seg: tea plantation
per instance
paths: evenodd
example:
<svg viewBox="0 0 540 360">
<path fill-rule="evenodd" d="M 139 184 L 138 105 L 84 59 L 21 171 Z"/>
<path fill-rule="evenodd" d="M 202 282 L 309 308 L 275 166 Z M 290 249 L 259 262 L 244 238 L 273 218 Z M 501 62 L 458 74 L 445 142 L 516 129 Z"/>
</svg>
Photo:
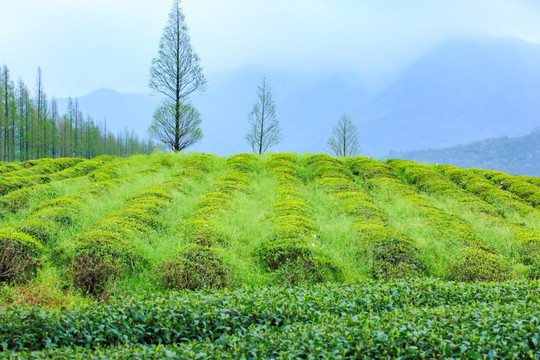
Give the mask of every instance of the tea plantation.
<svg viewBox="0 0 540 360">
<path fill-rule="evenodd" d="M 442 165 L 427 165 L 401 160 L 378 161 L 363 157 L 341 159 L 325 155 L 276 154 L 260 156 L 243 153 L 226 158 L 205 154 L 152 154 L 123 158 L 103 156 L 92 159 L 43 159 L 17 163 L 0 163 L 0 358 L 62 359 L 163 358 L 540 358 L 540 180 L 533 177 L 514 176 L 499 172 Z"/>
</svg>

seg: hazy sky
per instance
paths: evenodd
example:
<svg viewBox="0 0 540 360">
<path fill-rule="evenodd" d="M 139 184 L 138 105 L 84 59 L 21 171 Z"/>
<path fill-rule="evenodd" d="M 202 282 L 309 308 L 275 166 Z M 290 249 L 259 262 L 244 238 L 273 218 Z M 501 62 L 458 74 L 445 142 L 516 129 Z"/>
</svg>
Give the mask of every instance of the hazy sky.
<svg viewBox="0 0 540 360">
<path fill-rule="evenodd" d="M 250 65 L 258 66 L 264 69 L 303 72 L 307 75 L 339 73 L 356 73 L 369 84 L 391 77 L 420 55 L 439 43 L 450 38 L 488 35 L 519 38 L 540 44 L 540 0 L 220 0 L 184 0 L 182 4 L 195 50 L 199 54 L 208 77 Z M 156 54 L 161 32 L 166 23 L 173 0 L 0 0 L 0 64 L 7 64 L 16 80 L 20 75 L 29 87 L 34 87 L 37 65 L 42 67 L 46 92 L 57 97 L 80 96 L 101 87 L 107 87 L 123 92 L 148 92 L 147 84 L 151 60 Z"/>
</svg>

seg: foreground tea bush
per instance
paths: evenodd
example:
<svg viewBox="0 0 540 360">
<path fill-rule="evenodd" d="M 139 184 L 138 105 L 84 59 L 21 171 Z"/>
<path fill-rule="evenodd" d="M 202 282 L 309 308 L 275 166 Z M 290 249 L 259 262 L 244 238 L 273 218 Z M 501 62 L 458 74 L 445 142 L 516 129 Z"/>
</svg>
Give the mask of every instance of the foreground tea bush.
<svg viewBox="0 0 540 360">
<path fill-rule="evenodd" d="M 144 295 L 139 297 L 114 299 L 109 303 L 83 309 L 59 310 L 7 308 L 0 311 L 0 343 L 4 350 L 28 351 L 49 349 L 53 355 L 66 354 L 74 358 L 76 351 L 89 357 L 93 354 L 140 354 L 147 356 L 167 350 L 179 355 L 198 354 L 203 358 L 238 357 L 297 357 L 324 356 L 350 358 L 364 357 L 391 358 L 491 357 L 534 358 L 540 356 L 540 310 L 534 304 L 540 300 L 540 286 L 538 282 L 479 283 L 457 283 L 432 280 L 408 280 L 379 283 L 372 282 L 355 285 L 317 285 L 306 287 L 281 287 Z M 45 357 L 46 352 L 19 355 Z M 103 349 L 108 346 L 122 346 L 119 348 Z M 155 348 L 159 343 L 167 348 Z M 17 353 L 5 353 L 6 358 Z"/>
</svg>

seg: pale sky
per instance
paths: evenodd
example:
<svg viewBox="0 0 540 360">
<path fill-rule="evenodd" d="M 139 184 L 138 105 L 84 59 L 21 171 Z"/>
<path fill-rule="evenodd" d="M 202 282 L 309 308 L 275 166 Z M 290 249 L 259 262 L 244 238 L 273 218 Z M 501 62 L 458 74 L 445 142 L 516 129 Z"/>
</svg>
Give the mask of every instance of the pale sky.
<svg viewBox="0 0 540 360">
<path fill-rule="evenodd" d="M 184 0 L 181 5 L 185 13 L 195 51 L 200 55 L 205 73 L 209 78 L 250 65 L 270 70 L 301 72 L 309 76 L 342 72 L 355 73 L 370 86 L 393 76 L 421 55 L 443 41 L 458 37 L 490 36 L 515 37 L 540 44 L 540 0 L 220 0 Z M 147 85 L 151 60 L 156 54 L 160 36 L 172 4 L 172 0 L 0 0 L 0 64 L 7 64 L 15 81 L 20 76 L 30 88 L 34 88 L 37 65 L 42 68 L 46 93 L 51 97 L 81 96 L 99 88 L 106 87 L 122 92 L 149 92 Z"/>
</svg>

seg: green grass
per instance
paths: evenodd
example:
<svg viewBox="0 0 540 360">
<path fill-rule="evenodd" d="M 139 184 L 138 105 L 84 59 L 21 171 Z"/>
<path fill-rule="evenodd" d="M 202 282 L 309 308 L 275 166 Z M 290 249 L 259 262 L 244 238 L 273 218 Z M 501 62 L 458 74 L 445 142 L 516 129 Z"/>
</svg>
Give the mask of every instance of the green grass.
<svg viewBox="0 0 540 360">
<path fill-rule="evenodd" d="M 237 284 L 252 286 L 265 285 L 272 283 L 272 277 L 260 267 L 254 255 L 263 243 L 272 237 L 275 230 L 272 223 L 269 219 L 269 213 L 276 186 L 275 182 L 264 169 L 259 171 L 254 181 L 245 191 L 239 194 L 229 210 L 219 221 L 218 233 L 228 240 L 226 245 L 218 247 L 218 252 L 227 264 L 232 267 Z"/>
<path fill-rule="evenodd" d="M 371 278 L 371 266 L 369 258 L 357 250 L 361 246 L 359 237 L 355 230 L 355 219 L 336 209 L 335 201 L 325 190 L 314 184 L 310 184 L 304 191 L 305 196 L 313 206 L 314 213 L 316 213 L 315 221 L 315 225 L 318 230 L 320 244 L 322 253 L 331 259 L 333 263 L 339 264 L 343 274 L 344 283 L 354 283 L 367 280 Z"/>
<path fill-rule="evenodd" d="M 252 157 L 245 155 L 228 158 L 195 154 L 154 155 L 118 160 L 114 177 L 120 180 L 100 195 L 88 191 L 102 180 L 87 175 L 70 179 L 53 181 L 45 186 L 52 189 L 45 197 L 33 196 L 25 208 L 2 218 L 2 227 L 15 228 L 32 218 L 43 201 L 75 196 L 82 205 L 73 215 L 71 223 L 55 225 L 56 235 L 44 248 L 36 278 L 27 283 L 4 284 L 0 304 L 23 304 L 29 288 L 42 289 L 42 304 L 53 306 L 93 301 L 73 287 L 66 266 L 72 256 L 79 235 L 99 225 L 110 214 L 129 206 L 129 200 L 134 194 L 173 179 L 179 183 L 171 195 L 173 199 L 158 211 L 158 227 L 126 239 L 139 263 L 110 284 L 109 295 L 127 295 L 144 291 L 165 291 L 160 279 L 164 265 L 190 250 L 194 241 L 207 246 L 230 274 L 230 286 L 266 286 L 291 282 L 329 281 L 350 284 L 372 279 L 377 266 L 373 261 L 393 262 L 380 251 L 393 244 L 387 243 L 380 249 L 368 236 L 399 237 L 416 260 L 411 258 L 419 276 L 446 279 L 456 279 L 455 269 L 471 263 L 470 256 L 480 249 L 487 256 L 500 256 L 511 265 L 510 272 L 499 279 L 537 278 L 537 260 L 523 253 L 529 244 L 540 243 L 535 237 L 540 223 L 535 210 L 528 213 L 511 212 L 465 192 L 428 168 L 409 162 L 389 162 L 393 167 L 365 158 L 336 160 L 329 157 L 291 154 Z M 284 251 L 296 261 L 304 261 L 303 266 L 327 266 L 340 274 L 330 278 L 320 275 L 310 279 L 299 277 L 297 264 L 290 263 L 277 272 L 266 268 L 260 256 L 269 245 L 278 247 L 266 251 Z M 461 278 L 471 282 L 471 272 Z M 293 242 L 278 243 L 275 238 Z M 390 272 L 383 276 L 402 276 Z M 513 197 L 511 204 L 520 201 Z M 503 191 L 496 189 L 493 196 Z"/>
<path fill-rule="evenodd" d="M 422 212 L 414 208 L 414 205 L 408 198 L 396 197 L 396 190 L 392 183 L 380 182 L 371 186 L 369 192 L 373 197 L 376 205 L 385 210 L 389 217 L 389 226 L 390 226 L 406 234 L 409 238 L 413 239 L 423 263 L 428 267 L 428 273 L 435 278 L 449 279 L 452 274 L 452 264 L 455 264 L 464 254 L 466 248 L 465 244 L 454 244 L 437 230 L 429 219 L 423 216 Z"/>
</svg>

